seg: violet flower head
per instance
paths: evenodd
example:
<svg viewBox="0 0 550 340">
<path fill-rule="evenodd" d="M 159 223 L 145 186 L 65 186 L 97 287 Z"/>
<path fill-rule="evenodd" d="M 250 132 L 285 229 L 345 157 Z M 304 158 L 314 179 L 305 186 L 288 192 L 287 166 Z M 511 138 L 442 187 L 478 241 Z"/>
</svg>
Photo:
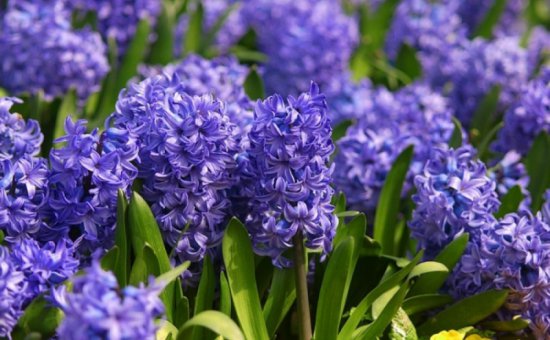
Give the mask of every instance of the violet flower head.
<svg viewBox="0 0 550 340">
<path fill-rule="evenodd" d="M 0 85 L 13 94 L 27 93 L 36 94 L 43 91 L 45 99 L 49 100 L 63 95 L 73 87 L 80 99 L 84 100 L 92 93 L 99 89 L 100 83 L 109 69 L 106 57 L 106 49 L 99 35 L 87 29 L 75 31 L 70 29 L 70 16 L 57 1 L 40 1 L 28 6 L 10 6 L 5 14 L 0 20 L 0 43 L 4 48 L 4 52 L 0 56 Z"/>
<path fill-rule="evenodd" d="M 202 89 L 204 85 L 197 86 L 193 78 L 186 80 L 184 71 L 180 75 L 178 71 L 150 77 L 139 83 L 131 85 L 119 98 L 116 112 L 108 119 L 115 128 L 128 132 L 139 148 L 139 155 L 135 163 L 143 180 L 142 196 L 149 202 L 163 234 L 165 242 L 173 248 L 181 261 L 200 262 L 208 250 L 215 248 L 220 242 L 229 217 L 230 201 L 227 196 L 229 190 L 235 183 L 233 173 L 236 166 L 235 157 L 239 150 L 237 138 L 238 127 L 231 122 L 226 112 L 225 102 L 209 94 L 188 95 L 185 85 Z"/>
<path fill-rule="evenodd" d="M 523 28 L 521 15 L 527 2 L 523 0 L 512 0 L 507 2 L 498 20 L 493 29 L 493 35 L 499 37 L 504 36 L 521 35 Z M 485 1 L 467 0 L 454 0 L 458 5 L 457 12 L 463 24 L 466 28 L 470 37 L 474 33 L 481 23 L 486 18 L 487 14 L 494 5 L 496 1 L 494 0 Z"/>
<path fill-rule="evenodd" d="M 425 250 L 426 258 L 431 259 L 441 250 L 456 237 L 466 232 L 470 234 L 470 240 L 477 241 L 485 228 L 489 228 L 497 222 L 492 214 L 497 211 L 500 204 L 495 191 L 496 185 L 494 181 L 486 175 L 486 166 L 480 161 L 474 159 L 475 155 L 472 146 L 463 146 L 455 150 L 447 147 L 435 149 L 433 154 L 427 162 L 422 173 L 415 177 L 415 184 L 417 192 L 413 197 L 416 207 L 409 225 L 412 235 L 418 242 L 418 247 Z"/>
<path fill-rule="evenodd" d="M 68 292 L 65 286 L 61 286 L 53 291 L 53 298 L 56 303 L 65 313 L 65 317 L 57 331 L 58 339 L 129 339 L 154 339 L 157 327 L 154 321 L 164 313 L 164 307 L 158 296 L 164 287 L 152 283 L 147 287 L 141 285 L 137 287 L 130 286 L 119 288 L 115 277 L 111 272 L 107 272 L 102 269 L 98 261 L 94 261 L 82 276 L 76 276 L 73 280 L 73 290 Z"/>
<path fill-rule="evenodd" d="M 524 155 L 529 151 L 533 141 L 540 132 L 550 132 L 550 68 L 547 68 L 543 71 L 541 76 L 529 82 L 514 105 L 507 110 L 504 117 L 504 126 L 499 133 L 499 136 L 494 146 L 497 151 L 504 152 L 511 150 L 515 150 Z"/>
<path fill-rule="evenodd" d="M 16 325 L 19 318 L 23 313 L 23 307 L 26 297 L 26 287 L 25 276 L 14 264 L 7 247 L 0 246 L 0 336 L 7 337 L 11 334 L 12 329 Z"/>
<path fill-rule="evenodd" d="M 489 169 L 489 176 L 497 183 L 496 190 L 500 199 L 505 195 L 514 187 L 519 187 L 524 198 L 520 204 L 520 209 L 528 209 L 531 202 L 530 194 L 527 187 L 530 180 L 525 165 L 521 161 L 521 155 L 515 151 L 509 151 L 495 164 Z"/>
<path fill-rule="evenodd" d="M 130 163 L 137 155 L 137 150 L 128 137 L 127 132 L 109 129 L 100 137 L 96 129 L 87 134 L 85 121 L 81 120 L 74 122 L 68 117 L 65 123 L 66 135 L 54 141 L 61 146 L 51 151 L 50 156 L 51 169 L 48 179 L 50 190 L 48 204 L 43 211 L 47 224 L 41 231 L 40 238 L 45 241 L 56 240 L 69 236 L 78 237 L 79 251 L 85 256 L 99 248 L 109 249 L 112 244 L 116 219 L 116 206 L 118 189 L 128 191 L 138 171 Z"/>
<path fill-rule="evenodd" d="M 336 157 L 335 182 L 336 188 L 344 192 L 351 208 L 371 213 L 377 205 L 379 195 L 389 171 L 398 155 L 409 145 L 415 145 L 415 154 L 407 178 L 403 193 L 407 192 L 412 188 L 414 176 L 422 171 L 423 165 L 430 155 L 433 148 L 447 143 L 454 128 L 451 118 L 451 111 L 445 98 L 421 84 L 414 84 L 396 93 L 380 88 L 372 92 L 368 109 L 357 118 L 357 123 L 349 128 L 343 138 L 338 141 L 339 151 Z"/>
<path fill-rule="evenodd" d="M 147 20 L 153 29 L 163 6 L 161 0 L 67 0 L 71 9 L 75 9 L 83 14 L 90 11 L 95 12 L 97 16 L 97 28 L 104 41 L 108 41 L 110 38 L 116 41 L 119 60 L 123 57 L 128 47 L 136 33 L 137 27 L 141 20 Z"/>
<path fill-rule="evenodd" d="M 449 280 L 449 289 L 453 295 L 464 297 L 489 289 L 508 289 L 510 293 L 499 316 L 507 320 L 518 314 L 531 321 L 530 326 L 535 335 L 545 334 L 550 325 L 547 312 L 550 307 L 550 275 L 546 269 L 550 264 L 550 227 L 547 221 L 543 219 L 541 214 L 533 215 L 527 210 L 516 213 L 508 214 L 491 228 L 486 228 L 480 238 L 471 243 L 461 261 L 452 274 Z"/>
<path fill-rule="evenodd" d="M 369 79 L 363 79 L 359 82 L 354 82 L 351 78 L 351 74 L 347 72 L 331 80 L 325 90 L 329 107 L 329 117 L 334 127 L 335 126 L 345 120 L 350 120 L 359 119 L 363 116 L 367 115 L 374 105 L 372 97 L 375 96 L 375 90 Z"/>
<path fill-rule="evenodd" d="M 276 93 L 297 95 L 302 92 L 308 92 L 310 81 L 316 81 L 323 90 L 331 80 L 347 70 L 350 57 L 358 41 L 358 30 L 356 21 L 344 13 L 338 0 L 316 1 L 312 0 L 284 1 L 276 6 L 272 6 L 271 1 L 246 1 L 243 7 L 246 11 L 246 16 L 256 32 L 260 51 L 267 54 L 268 60 L 265 65 L 265 77 L 266 89 L 268 94 Z"/>
<path fill-rule="evenodd" d="M 291 248 L 294 236 L 300 233 L 305 240 L 306 248 L 319 249 L 325 254 L 331 250 L 331 245 L 337 225 L 337 219 L 333 213 L 334 208 L 330 202 L 334 191 L 331 187 L 332 168 L 328 166 L 329 158 L 334 149 L 331 139 L 332 130 L 327 115 L 327 106 L 324 95 L 320 93 L 317 85 L 312 82 L 310 90 L 296 98 L 291 96 L 285 101 L 281 96 L 275 95 L 257 103 L 253 127 L 249 134 L 250 146 L 248 153 L 250 164 L 255 180 L 255 191 L 250 203 L 251 212 L 246 224 L 252 237 L 256 252 L 272 257 L 273 263 L 278 266 L 290 266 L 289 260 L 283 256 L 283 252 Z"/>
<path fill-rule="evenodd" d="M 34 120 L 25 121 L 21 116 L 16 113 L 11 113 L 10 109 L 14 103 L 20 103 L 16 98 L 0 98 L 0 159 L 9 159 L 15 161 L 25 156 L 35 156 L 39 153 L 43 137 L 38 122 Z"/>
</svg>

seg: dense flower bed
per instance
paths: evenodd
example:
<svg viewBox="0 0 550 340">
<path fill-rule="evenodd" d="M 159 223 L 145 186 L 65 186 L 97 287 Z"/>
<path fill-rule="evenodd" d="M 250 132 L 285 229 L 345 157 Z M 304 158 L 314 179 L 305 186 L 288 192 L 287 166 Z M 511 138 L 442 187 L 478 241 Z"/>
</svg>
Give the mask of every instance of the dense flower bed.
<svg viewBox="0 0 550 340">
<path fill-rule="evenodd" d="M 550 57 L 550 6 L 542 0 L 465 0 L 277 0 L 162 0 L 9 0 L 0 2 L 0 337 L 79 339 L 203 339 L 218 334 L 227 339 L 482 339 L 512 337 L 550 338 Z"/>
</svg>

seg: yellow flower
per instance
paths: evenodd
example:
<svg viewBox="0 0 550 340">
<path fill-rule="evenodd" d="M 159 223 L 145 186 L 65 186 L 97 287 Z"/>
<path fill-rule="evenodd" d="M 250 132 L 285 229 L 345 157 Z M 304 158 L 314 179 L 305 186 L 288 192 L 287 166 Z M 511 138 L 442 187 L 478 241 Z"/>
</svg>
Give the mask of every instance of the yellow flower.
<svg viewBox="0 0 550 340">
<path fill-rule="evenodd" d="M 489 338 L 483 337 L 477 334 L 471 334 L 473 335 L 469 335 L 465 340 L 492 340 Z"/>
<path fill-rule="evenodd" d="M 455 330 L 452 330 L 448 331 L 442 331 L 438 333 L 431 336 L 429 340 L 463 340 L 464 338 L 464 334 L 462 334 Z M 476 340 L 474 339 L 469 339 L 472 340 Z"/>
</svg>

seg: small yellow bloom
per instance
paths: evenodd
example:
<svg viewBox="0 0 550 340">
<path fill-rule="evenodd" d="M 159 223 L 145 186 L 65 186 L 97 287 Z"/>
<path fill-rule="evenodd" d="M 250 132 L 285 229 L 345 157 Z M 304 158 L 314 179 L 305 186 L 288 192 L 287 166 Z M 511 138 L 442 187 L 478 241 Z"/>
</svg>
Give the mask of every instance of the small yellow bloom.
<svg viewBox="0 0 550 340">
<path fill-rule="evenodd" d="M 463 340 L 464 338 L 464 334 L 462 334 L 455 330 L 451 330 L 447 331 L 442 331 L 438 333 L 431 336 L 429 340 Z M 474 339 L 468 339 L 471 340 L 476 340 Z"/>
<path fill-rule="evenodd" d="M 492 340 L 489 338 L 483 337 L 477 334 L 471 334 L 473 335 L 469 335 L 465 340 Z"/>
</svg>

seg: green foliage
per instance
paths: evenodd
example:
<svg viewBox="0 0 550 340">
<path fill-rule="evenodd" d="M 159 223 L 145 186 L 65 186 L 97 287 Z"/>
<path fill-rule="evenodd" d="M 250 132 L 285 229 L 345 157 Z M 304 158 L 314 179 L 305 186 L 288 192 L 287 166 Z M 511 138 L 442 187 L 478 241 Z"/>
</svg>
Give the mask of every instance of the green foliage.
<svg viewBox="0 0 550 340">
<path fill-rule="evenodd" d="M 543 202 L 543 195 L 546 189 L 550 188 L 550 173 L 548 170 L 548 160 L 550 156 L 550 136 L 544 132 L 537 136 L 529 152 L 525 158 L 524 161 L 530 180 L 528 187 L 532 199 L 531 206 L 532 211 L 535 212 L 539 211 Z"/>
</svg>

